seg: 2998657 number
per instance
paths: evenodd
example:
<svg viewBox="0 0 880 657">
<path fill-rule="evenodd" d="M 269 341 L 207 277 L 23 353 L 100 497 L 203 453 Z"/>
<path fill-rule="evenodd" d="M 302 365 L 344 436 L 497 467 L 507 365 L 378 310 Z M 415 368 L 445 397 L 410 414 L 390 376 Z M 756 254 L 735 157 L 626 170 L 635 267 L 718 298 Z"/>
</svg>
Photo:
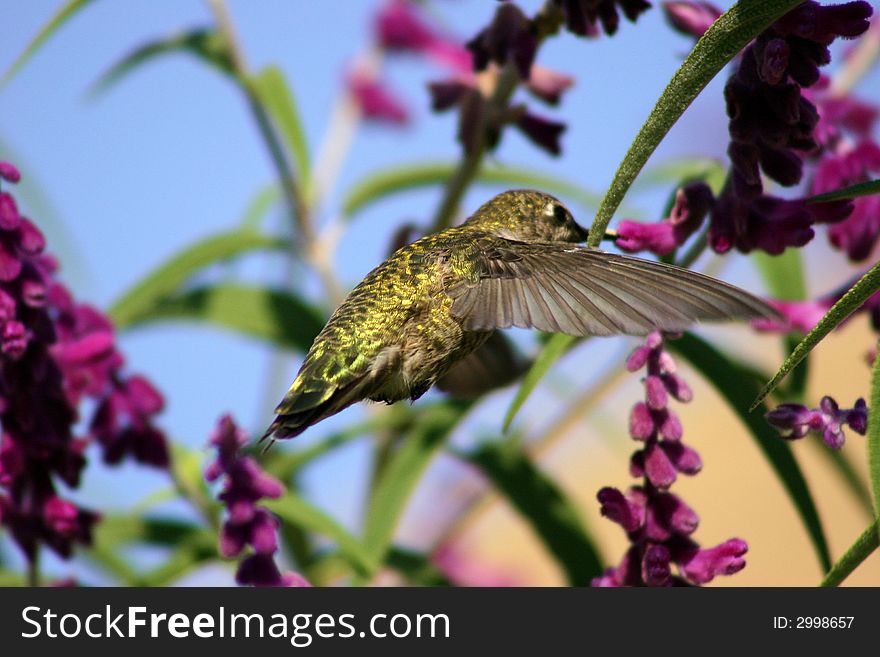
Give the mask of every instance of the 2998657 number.
<svg viewBox="0 0 880 657">
<path fill-rule="evenodd" d="M 824 617 L 817 616 L 813 617 L 796 617 L 795 628 L 798 629 L 847 629 L 851 627 L 854 619 L 852 616 Z"/>
</svg>

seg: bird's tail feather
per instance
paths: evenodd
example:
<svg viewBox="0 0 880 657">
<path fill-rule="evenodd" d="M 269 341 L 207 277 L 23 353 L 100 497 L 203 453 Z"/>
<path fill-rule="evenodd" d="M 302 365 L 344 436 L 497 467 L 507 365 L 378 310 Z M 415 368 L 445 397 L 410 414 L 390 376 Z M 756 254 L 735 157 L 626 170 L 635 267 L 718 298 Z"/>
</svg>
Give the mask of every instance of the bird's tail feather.
<svg viewBox="0 0 880 657">
<path fill-rule="evenodd" d="M 317 395 L 295 395 L 282 401 L 276 410 L 276 417 L 258 442 L 271 438 L 273 442 L 277 440 L 294 438 L 316 423 L 343 410 L 361 398 L 361 391 L 366 377 L 360 377 L 334 389 L 329 394 Z"/>
</svg>

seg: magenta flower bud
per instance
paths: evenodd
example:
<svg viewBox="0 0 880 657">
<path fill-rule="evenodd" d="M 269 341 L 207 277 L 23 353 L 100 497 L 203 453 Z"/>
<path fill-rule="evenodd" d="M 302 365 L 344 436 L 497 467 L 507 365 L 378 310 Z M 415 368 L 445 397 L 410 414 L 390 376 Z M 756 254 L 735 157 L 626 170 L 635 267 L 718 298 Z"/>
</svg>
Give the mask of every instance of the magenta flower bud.
<svg viewBox="0 0 880 657">
<path fill-rule="evenodd" d="M 679 442 L 663 441 L 659 444 L 677 471 L 687 475 L 696 475 L 702 468 L 702 462 L 698 453 L 693 449 Z"/>
<path fill-rule="evenodd" d="M 630 435 L 633 439 L 644 441 L 649 439 L 654 434 L 655 428 L 654 419 L 648 406 L 644 402 L 639 402 L 633 408 L 630 415 L 629 428 Z"/>
<path fill-rule="evenodd" d="M 672 485 L 677 477 L 676 469 L 664 450 L 660 448 L 657 443 L 649 443 L 644 450 L 645 459 L 644 464 L 645 474 L 650 482 L 659 489 L 665 489 Z"/>
<path fill-rule="evenodd" d="M 24 354 L 26 350 L 32 334 L 22 322 L 15 320 L 11 320 L 6 322 L 2 329 L 2 353 L 13 360 L 19 360 Z"/>
<path fill-rule="evenodd" d="M 668 402 L 667 390 L 661 377 L 654 375 L 650 375 L 645 379 L 646 401 L 649 408 L 655 410 L 659 410 L 663 409 L 667 406 Z"/>
<path fill-rule="evenodd" d="M 2 179 L 12 183 L 18 183 L 21 177 L 18 169 L 12 164 L 6 161 L 0 161 L 0 179 Z"/>
<path fill-rule="evenodd" d="M 559 103 L 562 93 L 574 85 L 574 78 L 557 72 L 537 64 L 533 64 L 526 85 L 528 91 L 537 97 L 554 106 Z"/>
<path fill-rule="evenodd" d="M 402 103 L 398 100 L 371 74 L 362 70 L 357 70 L 348 77 L 348 88 L 351 95 L 365 119 L 402 125 L 408 122 L 409 118 L 408 113 Z"/>
<path fill-rule="evenodd" d="M 384 5 L 376 19 L 376 33 L 381 46 L 389 49 L 422 52 L 426 50 L 434 42 L 434 36 L 432 32 L 419 18 L 415 13 L 413 4 L 405 0 L 392 0 Z"/>
<path fill-rule="evenodd" d="M 667 20 L 674 29 L 685 35 L 700 38 L 720 15 L 722 11 L 709 2 L 691 1 L 677 1 L 673 2 L 664 2 L 662 6 Z"/>
<path fill-rule="evenodd" d="M 634 372 L 644 367 L 652 350 L 645 345 L 635 348 L 628 358 L 625 365 L 626 369 L 630 372 Z"/>
<path fill-rule="evenodd" d="M 673 411 L 669 409 L 665 409 L 661 414 L 658 432 L 659 437 L 669 441 L 677 441 L 681 439 L 683 434 L 683 428 L 680 420 L 677 414 Z"/>
<path fill-rule="evenodd" d="M 20 222 L 18 229 L 21 249 L 25 254 L 33 256 L 42 253 L 45 247 L 45 239 L 42 233 L 34 224 L 24 217 L 20 217 Z"/>
<path fill-rule="evenodd" d="M 13 230 L 17 228 L 20 221 L 20 217 L 16 203 L 13 197 L 9 194 L 4 192 L 0 192 L 0 229 L 7 230 Z"/>
<path fill-rule="evenodd" d="M 661 256 L 667 255 L 673 252 L 679 244 L 675 238 L 673 225 L 669 222 L 645 223 L 629 220 L 622 220 L 617 227 L 617 236 L 614 244 L 623 250 L 631 253 L 646 250 Z"/>
<path fill-rule="evenodd" d="M 666 390 L 679 402 L 687 403 L 693 399 L 693 393 L 690 387 L 682 377 L 676 374 L 663 374 L 662 381 Z"/>
<path fill-rule="evenodd" d="M 256 513 L 250 528 L 249 542 L 257 553 L 262 554 L 273 554 L 277 549 L 278 545 L 277 532 L 280 525 L 276 518 L 264 509 L 260 508 Z"/>
<path fill-rule="evenodd" d="M 745 565 L 744 555 L 748 549 L 746 542 L 739 539 L 730 539 L 715 547 L 707 549 L 698 549 L 692 552 L 687 560 L 681 564 L 682 571 L 688 579 L 698 584 L 704 584 L 710 582 L 716 575 L 731 575 L 743 569 Z"/>
</svg>

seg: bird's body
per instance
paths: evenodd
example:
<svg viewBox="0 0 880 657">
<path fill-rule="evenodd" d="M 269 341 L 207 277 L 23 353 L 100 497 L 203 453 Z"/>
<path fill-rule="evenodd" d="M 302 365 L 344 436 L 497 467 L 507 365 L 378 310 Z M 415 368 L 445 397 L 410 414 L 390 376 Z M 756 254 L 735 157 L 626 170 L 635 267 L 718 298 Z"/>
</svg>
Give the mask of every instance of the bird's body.
<svg viewBox="0 0 880 657">
<path fill-rule="evenodd" d="M 705 276 L 663 264 L 576 246 L 587 234 L 556 199 L 540 192 L 511 190 L 485 203 L 466 223 L 420 239 L 396 251 L 358 284 L 334 313 L 315 340 L 293 384 L 276 410 L 277 416 L 264 436 L 279 439 L 294 437 L 313 424 L 363 399 L 393 403 L 407 398 L 416 400 L 458 364 L 466 382 L 478 371 L 475 357 L 497 329 L 517 326 L 582 335 L 645 334 L 655 329 L 683 330 L 699 319 L 719 320 L 773 315 L 773 309 L 742 290 Z"/>
</svg>

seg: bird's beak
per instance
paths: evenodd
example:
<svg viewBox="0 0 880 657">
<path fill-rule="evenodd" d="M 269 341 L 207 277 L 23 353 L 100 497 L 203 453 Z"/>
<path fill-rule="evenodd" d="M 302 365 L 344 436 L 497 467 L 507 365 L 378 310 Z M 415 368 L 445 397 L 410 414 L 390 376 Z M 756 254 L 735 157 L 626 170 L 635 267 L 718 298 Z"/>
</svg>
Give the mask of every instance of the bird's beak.
<svg viewBox="0 0 880 657">
<path fill-rule="evenodd" d="M 584 242 L 588 239 L 589 231 L 581 226 L 579 223 L 574 222 L 574 234 L 576 238 L 574 241 L 580 242 Z"/>
</svg>

